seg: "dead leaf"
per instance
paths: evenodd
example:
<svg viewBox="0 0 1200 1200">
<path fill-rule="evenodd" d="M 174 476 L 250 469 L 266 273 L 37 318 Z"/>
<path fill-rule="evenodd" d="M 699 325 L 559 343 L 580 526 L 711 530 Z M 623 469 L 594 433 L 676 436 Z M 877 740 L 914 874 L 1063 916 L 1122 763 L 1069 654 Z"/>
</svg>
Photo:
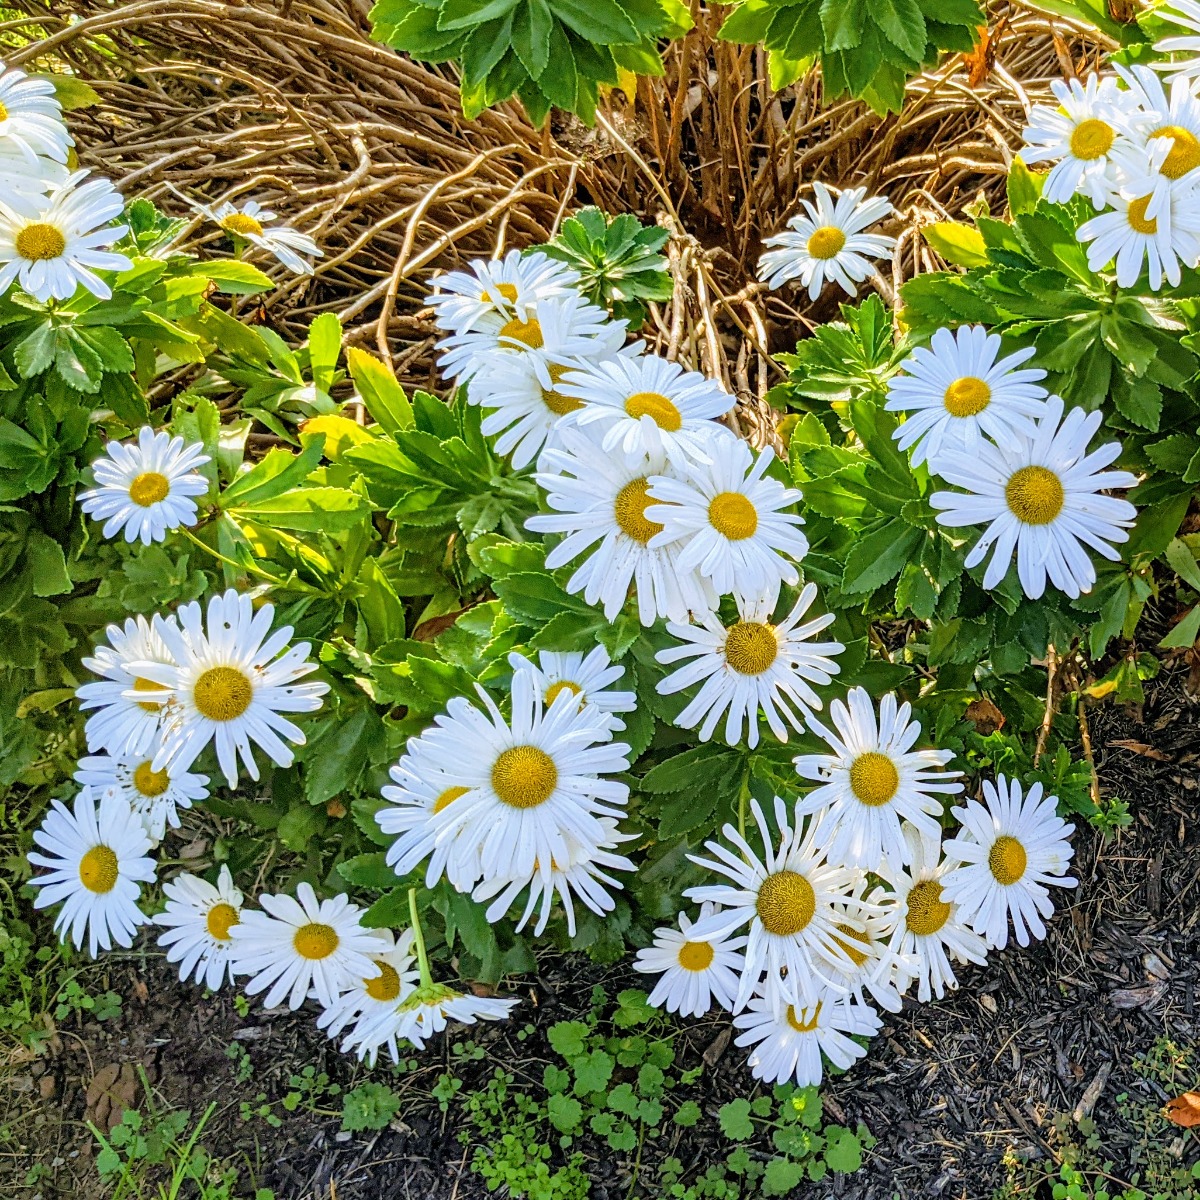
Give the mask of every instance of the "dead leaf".
<svg viewBox="0 0 1200 1200">
<path fill-rule="evenodd" d="M 1139 0 L 1108 0 L 1108 6 L 1110 15 L 1113 20 L 1122 24 L 1131 24 L 1135 21 L 1143 7 Z"/>
<path fill-rule="evenodd" d="M 1190 1091 L 1184 1093 L 1168 1102 L 1164 1110 L 1164 1116 L 1173 1123 L 1185 1128 L 1190 1128 L 1200 1125 L 1200 1093 Z"/>
<path fill-rule="evenodd" d="M 442 632 L 454 625 L 460 615 L 468 610 L 464 609 L 431 618 L 419 624 L 411 634 L 416 641 L 433 641 Z"/>
<path fill-rule="evenodd" d="M 1167 989 L 1167 983 L 1161 980 L 1144 987 L 1115 990 L 1109 994 L 1109 1000 L 1113 1007 L 1120 1009 L 1127 1009 L 1148 1007 L 1156 1003 L 1165 993 Z"/>
<path fill-rule="evenodd" d="M 1172 761 L 1169 755 L 1142 742 L 1132 739 L 1117 739 L 1106 743 L 1110 747 L 1116 747 L 1125 749 L 1148 758 L 1160 761 Z"/>
<path fill-rule="evenodd" d="M 968 86 L 972 88 L 979 87 L 987 78 L 994 68 L 1000 39 L 1007 30 L 1009 20 L 1007 15 L 1001 18 L 991 30 L 985 25 L 979 27 L 979 40 L 974 49 L 964 55 L 964 63 L 968 70 Z"/>
<path fill-rule="evenodd" d="M 987 736 L 1003 728 L 1005 724 L 1005 717 L 995 704 L 985 695 L 971 702 L 967 707 L 965 717 L 974 724 L 977 732 L 983 736 Z"/>
</svg>

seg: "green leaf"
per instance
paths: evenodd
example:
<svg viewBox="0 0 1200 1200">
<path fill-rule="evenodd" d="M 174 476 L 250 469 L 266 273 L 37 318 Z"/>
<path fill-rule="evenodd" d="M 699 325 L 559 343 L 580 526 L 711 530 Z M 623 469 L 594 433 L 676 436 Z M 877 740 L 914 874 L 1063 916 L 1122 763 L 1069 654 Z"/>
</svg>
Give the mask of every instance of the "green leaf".
<svg viewBox="0 0 1200 1200">
<path fill-rule="evenodd" d="M 301 483 L 314 471 L 321 459 L 324 447 L 324 435 L 319 435 L 306 443 L 298 455 L 277 447 L 271 449 L 265 457 L 248 471 L 238 476 L 220 496 L 220 507 L 244 506 L 274 499 Z"/>
<path fill-rule="evenodd" d="M 45 371 L 54 362 L 56 343 L 56 329 L 52 323 L 48 322 L 37 326 L 14 347 L 14 361 L 21 378 L 28 379 Z"/>
<path fill-rule="evenodd" d="M 581 1103 L 573 1097 L 560 1094 L 555 1094 L 550 1096 L 547 1102 L 547 1117 L 554 1128 L 563 1134 L 572 1134 L 581 1127 L 583 1111 Z"/>
<path fill-rule="evenodd" d="M 641 40 L 638 31 L 625 10 L 616 0 L 554 0 L 554 12 L 562 22 L 586 41 L 601 46 L 612 44 L 635 43 Z"/>
<path fill-rule="evenodd" d="M 1158 643 L 1159 647 L 1166 649 L 1171 648 L 1188 649 L 1194 646 L 1200 635 L 1200 605 L 1196 605 L 1187 613 L 1183 619 L 1170 630 Z"/>
<path fill-rule="evenodd" d="M 923 532 L 900 521 L 892 520 L 864 537 L 854 545 L 847 556 L 843 573 L 842 588 L 849 593 L 861 593 L 874 591 L 898 574 L 904 565 L 913 559 L 925 536 Z"/>
<path fill-rule="evenodd" d="M 922 227 L 922 234 L 932 249 L 947 261 L 963 267 L 985 266 L 989 260 L 983 237 L 978 229 L 954 221 L 945 221 Z"/>
<path fill-rule="evenodd" d="M 72 112 L 101 104 L 101 97 L 90 85 L 73 75 L 58 73 L 30 74 L 28 78 L 48 81 L 53 85 L 55 96 L 64 112 Z"/>
<path fill-rule="evenodd" d="M 1195 590 L 1200 592 L 1200 567 L 1192 552 L 1182 540 L 1177 537 L 1171 541 L 1166 550 L 1165 556 L 1169 564 L 1176 573 Z"/>
<path fill-rule="evenodd" d="M 513 48 L 532 78 L 536 80 L 542 75 L 549 60 L 550 52 L 550 38 L 554 20 L 546 0 L 526 0 L 514 13 L 512 36 Z"/>
<path fill-rule="evenodd" d="M 853 49 L 861 44 L 868 8 L 865 0 L 821 0 L 820 14 L 825 36 L 825 53 Z"/>
<path fill-rule="evenodd" d="M 605 1091 L 611 1079 L 615 1064 L 614 1058 L 605 1051 L 597 1049 L 571 1058 L 570 1065 L 575 1075 L 574 1091 L 578 1096 Z"/>
<path fill-rule="evenodd" d="M 385 1129 L 400 1110 L 402 1099 L 389 1087 L 380 1082 L 366 1081 L 345 1094 L 343 1099 L 342 1130 L 349 1132 L 376 1131 Z"/>
<path fill-rule="evenodd" d="M 451 30 L 482 25 L 506 14 L 515 6 L 517 0 L 442 0 L 438 16 L 438 27 L 443 30 Z"/>
<path fill-rule="evenodd" d="M 1014 158 L 1010 166 L 1007 181 L 1007 196 L 1010 212 L 1015 216 L 1033 211 L 1043 191 L 1046 175 L 1042 173 L 1035 173 L 1019 158 Z"/>
<path fill-rule="evenodd" d="M 918 63 L 923 59 L 927 39 L 925 21 L 918 0 L 872 0 L 870 15 L 875 23 L 892 43 L 901 49 L 908 58 Z"/>
<path fill-rule="evenodd" d="M 718 1112 L 718 1119 L 723 1134 L 732 1140 L 741 1141 L 747 1140 L 754 1135 L 755 1127 L 751 1117 L 751 1102 L 742 1096 L 722 1105 Z"/>
<path fill-rule="evenodd" d="M 764 1172 L 762 1182 L 762 1195 L 767 1196 L 779 1196 L 787 1194 L 797 1187 L 804 1178 L 806 1173 L 804 1163 L 794 1162 L 786 1158 L 777 1157 L 770 1160 Z"/>
<path fill-rule="evenodd" d="M 367 352 L 353 346 L 346 349 L 346 361 L 352 379 L 371 417 L 392 438 L 414 426 L 414 418 L 411 404 L 395 377 L 394 372 L 378 359 Z"/>
<path fill-rule="evenodd" d="M 359 887 L 382 891 L 394 888 L 397 882 L 397 876 L 391 867 L 386 864 L 386 854 L 373 852 L 357 855 L 338 864 L 338 872 L 347 882 Z"/>
<path fill-rule="evenodd" d="M 590 1027 L 582 1021 L 559 1021 L 548 1029 L 547 1036 L 551 1047 L 563 1057 L 569 1060 L 583 1053 L 590 1033 Z"/>
<path fill-rule="evenodd" d="M 204 260 L 196 266 L 214 284 L 220 293 L 235 295 L 252 295 L 271 290 L 275 286 L 269 276 L 251 264 L 240 260 L 217 258 Z"/>
<path fill-rule="evenodd" d="M 689 1100 L 682 1103 L 673 1116 L 673 1122 L 681 1127 L 690 1128 L 698 1123 L 702 1115 L 702 1110 L 697 1102 Z"/>
<path fill-rule="evenodd" d="M 838 1126 L 827 1126 L 824 1131 L 826 1141 L 824 1158 L 829 1168 L 835 1172 L 850 1173 L 857 1171 L 862 1166 L 862 1146 L 859 1137 L 851 1130 Z"/>
<path fill-rule="evenodd" d="M 25 547 L 25 571 L 34 595 L 40 597 L 68 594 L 73 590 L 73 584 L 68 573 L 62 546 L 55 540 L 39 530 L 30 531 Z"/>
<path fill-rule="evenodd" d="M 279 496 L 255 499 L 225 508 L 228 515 L 238 521 L 249 521 L 276 529 L 328 533 L 344 532 L 369 519 L 371 509 L 366 497 L 350 490 L 332 487 L 302 487 Z"/>
</svg>

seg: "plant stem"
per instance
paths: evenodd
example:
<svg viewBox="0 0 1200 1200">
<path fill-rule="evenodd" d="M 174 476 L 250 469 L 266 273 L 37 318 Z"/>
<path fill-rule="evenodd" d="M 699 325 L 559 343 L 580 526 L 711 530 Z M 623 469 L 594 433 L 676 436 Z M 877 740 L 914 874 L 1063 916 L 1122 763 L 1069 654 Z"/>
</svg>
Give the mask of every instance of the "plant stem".
<svg viewBox="0 0 1200 1200">
<path fill-rule="evenodd" d="M 429 986 L 433 981 L 428 960 L 427 953 L 418 911 L 416 898 L 417 888 L 410 888 L 408 892 L 411 928 L 413 932 L 415 946 L 417 954 L 422 986 Z"/>
</svg>

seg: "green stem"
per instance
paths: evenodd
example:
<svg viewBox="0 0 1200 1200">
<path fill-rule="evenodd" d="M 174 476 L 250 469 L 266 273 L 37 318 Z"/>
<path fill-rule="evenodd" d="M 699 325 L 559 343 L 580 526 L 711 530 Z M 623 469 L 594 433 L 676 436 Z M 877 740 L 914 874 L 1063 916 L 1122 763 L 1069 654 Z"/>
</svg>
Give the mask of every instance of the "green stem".
<svg viewBox="0 0 1200 1200">
<path fill-rule="evenodd" d="M 744 773 L 739 793 L 738 806 L 738 825 L 739 833 L 744 840 L 746 831 L 746 818 L 750 788 L 750 771 L 748 765 Z"/>
<path fill-rule="evenodd" d="M 178 531 L 194 544 L 219 561 L 241 573 L 256 575 L 275 586 L 303 592 L 316 592 L 316 590 L 298 582 L 289 582 L 276 577 L 254 565 L 237 562 L 225 556 L 195 536 L 185 527 L 180 526 Z"/>
<path fill-rule="evenodd" d="M 416 896 L 417 888 L 410 888 L 408 892 L 411 925 L 417 954 L 422 986 L 430 986 L 433 981 L 428 959 L 422 928 L 418 912 Z"/>
</svg>

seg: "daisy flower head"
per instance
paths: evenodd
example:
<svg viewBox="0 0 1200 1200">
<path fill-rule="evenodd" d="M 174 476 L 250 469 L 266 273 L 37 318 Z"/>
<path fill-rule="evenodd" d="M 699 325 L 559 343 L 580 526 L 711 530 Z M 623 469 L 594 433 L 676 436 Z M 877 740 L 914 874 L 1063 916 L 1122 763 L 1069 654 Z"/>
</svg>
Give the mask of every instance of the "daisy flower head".
<svg viewBox="0 0 1200 1200">
<path fill-rule="evenodd" d="M 716 904 L 719 910 L 697 922 L 690 935 L 696 940 L 719 939 L 748 925 L 745 962 L 733 1008 L 741 1010 L 765 974 L 768 988 L 777 986 L 790 1004 L 813 1006 L 827 988 L 837 992 L 836 973 L 854 967 L 838 935 L 840 924 L 858 928 L 861 914 L 875 910 L 857 896 L 862 873 L 831 863 L 815 844 L 813 826 L 792 828 L 786 803 L 777 797 L 773 808 L 779 835 L 777 844 L 757 799 L 750 804 L 765 849 L 761 857 L 731 824 L 721 831 L 734 851 L 713 840 L 704 844 L 714 858 L 688 857 L 699 866 L 726 877 L 731 882 L 693 887 L 684 892 L 689 899 Z"/>
<path fill-rule="evenodd" d="M 239 921 L 229 928 L 233 974 L 250 977 L 244 989 L 251 996 L 266 992 L 263 1005 L 269 1009 L 286 1002 L 293 1011 L 301 1006 L 311 990 L 317 1000 L 328 1009 L 340 994 L 361 979 L 373 978 L 381 972 L 371 959 L 379 944 L 375 932 L 360 925 L 361 910 L 342 895 L 318 901 L 310 883 L 299 883 L 295 897 L 284 894 L 262 894 L 258 900 L 264 911 L 242 908 Z"/>
<path fill-rule="evenodd" d="M 231 788 L 237 783 L 239 755 L 252 780 L 260 778 L 251 743 L 259 745 L 278 766 L 291 766 L 295 755 L 283 739 L 299 745 L 306 741 L 302 730 L 281 714 L 316 711 L 329 687 L 324 682 L 296 682 L 318 668 L 308 658 L 311 646 L 304 642 L 288 647 L 293 631 L 289 625 L 270 633 L 275 607 L 268 603 L 255 610 L 252 599 L 231 589 L 209 599 L 206 616 L 197 601 L 184 606 L 178 613 L 178 623 L 155 617 L 155 628 L 174 661 L 167 664 L 149 661 L 137 664 L 135 669 L 161 686 L 147 698 L 165 703 L 162 744 L 153 760 L 155 771 L 174 763 L 179 769 L 189 766 L 210 742 L 214 742 L 220 766 Z"/>
<path fill-rule="evenodd" d="M 910 822 L 934 839 L 940 836 L 941 795 L 961 792 L 960 772 L 944 770 L 953 757 L 952 751 L 913 749 L 923 732 L 907 701 L 900 705 L 894 692 L 883 696 L 877 713 L 871 695 L 862 687 L 850 689 L 845 702 L 835 700 L 830 707 L 831 730 L 809 713 L 808 724 L 813 733 L 828 743 L 833 753 L 800 755 L 794 761 L 798 775 L 820 784 L 797 803 L 797 814 L 821 814 L 816 830 L 816 842 L 833 861 L 877 872 L 888 860 L 900 865 L 908 860 L 909 847 L 901 833 L 901 821 Z"/>
<path fill-rule="evenodd" d="M 751 749 L 759 742 L 758 716 L 761 710 L 778 741 L 788 741 L 784 717 L 798 733 L 804 731 L 803 715 L 811 708 L 821 709 L 822 702 L 812 685 L 827 686 L 840 667 L 832 658 L 846 648 L 837 641 L 815 642 L 810 640 L 835 620 L 829 613 L 800 624 L 816 596 L 816 586 L 808 583 L 782 622 L 772 624 L 773 606 L 761 601 L 738 601 L 738 619 L 727 627 L 713 611 L 699 614 L 699 624 L 668 623 L 667 632 L 681 643 L 658 652 L 655 659 L 663 665 L 692 659 L 657 684 L 658 694 L 671 695 L 700 683 L 698 692 L 673 722 L 680 728 L 699 728 L 699 739 L 709 741 L 724 714 L 724 737 L 731 745 L 739 742 L 745 725 Z"/>
<path fill-rule="evenodd" d="M 888 948 L 912 964 L 912 976 L 918 980 L 918 999 L 925 1003 L 935 996 L 940 1000 L 948 989 L 954 990 L 959 985 L 951 962 L 984 964 L 988 948 L 985 940 L 968 926 L 958 905 L 945 894 L 943 885 L 946 875 L 959 864 L 956 857 L 943 857 L 940 841 L 924 836 L 916 826 L 906 825 L 903 833 L 910 845 L 905 868 L 891 862 L 884 876 L 894 890 L 895 904 L 886 910 L 892 918 Z"/>
<path fill-rule="evenodd" d="M 973 451 L 985 435 L 998 442 L 1035 435 L 1034 419 L 1044 414 L 1047 391 L 1037 383 L 1047 375 L 1041 368 L 1017 369 L 1036 353 L 1032 348 L 1023 349 L 996 361 L 1002 345 L 1000 335 L 990 334 L 984 326 L 964 326 L 953 332 L 945 327 L 934 332 L 930 348 L 916 348 L 905 362 L 905 373 L 891 379 L 885 408 L 909 414 L 892 434 L 902 450 L 912 449 L 912 463 L 917 466 L 927 461 L 935 472 L 938 455 L 945 449 Z"/>
<path fill-rule="evenodd" d="M 549 708 L 562 692 L 567 691 L 577 697 L 582 712 L 590 713 L 609 735 L 626 728 L 619 715 L 636 709 L 637 692 L 612 690 L 625 676 L 625 667 L 613 664 L 605 648 L 598 645 L 586 654 L 580 651 L 562 652 L 540 651 L 536 665 L 529 659 L 515 652 L 510 654 L 508 661 L 514 671 L 530 671 L 534 677 L 545 707 Z"/>
<path fill-rule="evenodd" d="M 1117 70 L 1129 89 L 1127 94 L 1139 105 L 1144 124 L 1134 145 L 1144 145 L 1154 151 L 1153 160 L 1162 185 L 1182 180 L 1200 167 L 1200 97 L 1193 91 L 1191 82 L 1185 78 L 1177 78 L 1172 82 L 1169 93 L 1164 89 L 1161 79 L 1150 66 L 1137 64 L 1128 67 L 1118 64 Z"/>
<path fill-rule="evenodd" d="M 648 510 L 665 508 L 651 497 L 650 486 L 669 468 L 664 458 L 648 458 L 632 464 L 602 451 L 593 433 L 575 429 L 561 431 L 562 447 L 544 451 L 535 479 L 551 512 L 530 516 L 525 525 L 531 531 L 566 535 L 547 552 L 546 565 L 550 571 L 583 558 L 566 585 L 568 593 L 580 593 L 588 604 L 602 607 L 606 620 L 613 621 L 626 603 L 631 585 L 635 587 L 638 616 L 643 625 L 650 626 L 660 617 L 687 622 L 691 613 L 716 608 L 718 599 L 713 588 L 680 562 L 682 546 L 677 538 L 664 538 L 662 521 L 648 516 Z"/>
<path fill-rule="evenodd" d="M 616 356 L 595 362 L 565 374 L 559 387 L 559 393 L 580 403 L 564 419 L 581 427 L 594 426 L 600 435 L 602 452 L 623 454 L 630 461 L 660 455 L 681 469 L 691 460 L 706 462 L 724 449 L 724 439 L 734 436 L 714 420 L 732 410 L 735 401 L 717 382 L 656 355 L 646 354 L 636 357 Z M 713 444 L 714 438 L 723 435 L 721 443 Z"/>
<path fill-rule="evenodd" d="M 144 545 L 165 540 L 166 531 L 197 522 L 196 497 L 206 494 L 210 483 L 196 469 L 211 460 L 199 443 L 186 445 L 182 438 L 144 426 L 135 443 L 108 442 L 105 456 L 91 464 L 97 486 L 79 495 L 82 510 L 104 524 L 102 534 L 109 539 L 123 532 L 126 542 L 140 540 Z"/>
<path fill-rule="evenodd" d="M 165 930 L 158 938 L 158 946 L 165 948 L 167 961 L 179 964 L 180 979 L 185 982 L 190 978 L 215 993 L 227 979 L 234 981 L 230 953 L 233 944 L 230 931 L 241 919 L 243 895 L 234 885 L 227 864 L 222 866 L 215 886 L 200 876 L 184 873 L 162 885 L 166 902 L 164 910 L 153 917 L 153 922 Z"/>
<path fill-rule="evenodd" d="M 79 784 L 91 786 L 99 793 L 112 789 L 122 796 L 142 822 L 153 847 L 163 840 L 167 826 L 176 830 L 180 825 L 178 809 L 186 809 L 208 798 L 209 779 L 203 775 L 191 774 L 176 767 L 154 771 L 152 746 L 142 753 L 134 754 L 88 756 L 80 760 L 74 777 Z"/>
<path fill-rule="evenodd" d="M 299 275 L 312 275 L 314 268 L 307 258 L 319 258 L 325 255 L 310 235 L 282 224 L 272 225 L 278 216 L 273 210 L 265 209 L 258 201 L 250 200 L 239 207 L 228 201 L 221 202 L 215 208 L 198 202 L 190 202 L 192 209 L 219 226 L 233 241 L 236 246 L 246 242 L 270 254 L 293 273 Z"/>
<path fill-rule="evenodd" d="M 838 926 L 837 941 L 853 964 L 852 968 L 837 970 L 833 977 L 840 990 L 849 993 L 863 1005 L 867 1005 L 866 993 L 875 1004 L 888 1011 L 899 1012 L 902 1008 L 902 996 L 916 974 L 915 960 L 906 958 L 895 951 L 889 943 L 895 920 L 889 912 L 893 905 L 893 899 L 879 888 L 864 896 L 868 902 L 878 907 L 878 912 L 866 912 L 857 923 L 862 929 L 847 922 Z"/>
<path fill-rule="evenodd" d="M 355 1036 L 359 1039 L 360 1057 L 365 1050 L 386 1044 L 391 1048 L 402 1038 L 421 1050 L 430 1038 L 445 1030 L 451 1020 L 465 1025 L 484 1020 L 505 1020 L 520 1000 L 470 995 L 436 982 L 420 984 L 396 1003 L 356 1027 Z M 393 1057 L 398 1060 L 398 1054 L 393 1050 Z"/>
<path fill-rule="evenodd" d="M 81 286 L 102 301 L 111 297 L 111 289 L 95 271 L 125 271 L 133 266 L 127 255 L 103 250 L 126 234 L 128 226 L 111 224 L 123 211 L 123 200 L 109 181 L 99 178 L 86 181 L 88 171 L 77 171 L 48 196 L 0 199 L 0 294 L 6 293 L 14 282 L 38 301 L 69 300 Z"/>
<path fill-rule="evenodd" d="M 75 143 L 67 129 L 53 83 L 45 78 L 31 78 L 19 68 L 4 68 L 0 74 L 0 156 L 22 160 L 26 167 L 38 171 L 43 158 L 58 164 L 67 164 L 70 147 Z"/>
<path fill-rule="evenodd" d="M 141 884 L 155 880 L 155 862 L 147 855 L 151 845 L 142 824 L 123 799 L 113 791 L 98 795 L 86 786 L 76 796 L 72 810 L 56 799 L 32 839 L 45 853 L 34 850 L 28 856 L 32 866 L 47 868 L 48 873 L 34 876 L 29 882 L 40 889 L 33 906 L 38 909 L 62 903 L 53 926 L 64 942 L 69 935 L 76 949 L 81 948 L 86 934 L 89 956 L 96 958 L 98 950 L 132 946 L 135 930 L 147 920 L 137 905 Z"/>
<path fill-rule="evenodd" d="M 1031 937 L 1042 939 L 1047 934 L 1043 919 L 1052 915 L 1054 908 L 1047 886 L 1075 888 L 1078 881 L 1066 874 L 1074 850 L 1068 840 L 1075 828 L 1057 816 L 1057 797 L 1044 795 L 1042 783 L 1034 783 L 1024 796 L 1019 782 L 999 775 L 995 784 L 983 781 L 984 803 L 973 800 L 951 810 L 963 827 L 960 836 L 947 842 L 945 848 L 963 862 L 943 880 L 946 896 L 958 904 L 963 918 L 997 950 L 1007 946 L 1010 915 L 1018 944 L 1027 947 Z"/>
<path fill-rule="evenodd" d="M 478 329 L 485 318 L 500 318 L 505 321 L 514 316 L 524 320 L 538 300 L 577 293 L 580 278 L 576 271 L 540 251 L 526 253 L 513 249 L 502 258 L 472 260 L 467 271 L 440 272 L 430 280 L 432 291 L 427 303 L 433 308 L 435 324 L 446 333 L 459 334 Z"/>
<path fill-rule="evenodd" d="M 879 1017 L 870 1007 L 847 998 L 827 995 L 808 1006 L 796 1006 L 775 996 L 753 997 L 746 1011 L 734 1017 L 734 1027 L 741 1031 L 733 1043 L 740 1047 L 754 1047 L 747 1060 L 753 1076 L 767 1083 L 794 1083 L 799 1087 L 816 1086 L 823 1078 L 823 1055 L 836 1069 L 845 1070 L 866 1054 L 866 1048 L 852 1039 L 856 1036 L 872 1038 L 883 1027 Z"/>
<path fill-rule="evenodd" d="M 836 196 L 824 183 L 814 182 L 815 202 L 803 200 L 804 213 L 798 214 L 789 221 L 787 231 L 764 239 L 764 244 L 774 248 L 761 255 L 757 276 L 772 290 L 794 279 L 807 289 L 810 300 L 815 301 L 829 281 L 837 282 L 848 295 L 856 296 L 859 284 L 870 276 L 873 270 L 868 260 L 890 256 L 895 246 L 895 238 L 862 232 L 895 211 L 887 199 L 879 197 L 866 198 L 866 188 L 847 189 Z"/>
<path fill-rule="evenodd" d="M 730 595 L 740 601 L 761 601 L 773 607 L 777 601 L 782 583 L 795 584 L 799 576 L 794 564 L 808 552 L 808 541 L 799 528 L 804 522 L 800 515 L 787 511 L 800 501 L 801 494 L 765 474 L 775 455 L 769 447 L 755 458 L 746 442 L 732 436 L 716 445 L 710 463 L 693 465 L 683 478 L 661 475 L 650 481 L 649 494 L 653 501 L 644 513 L 649 523 L 662 523 L 662 530 L 648 541 L 651 549 L 682 541 L 677 560 L 682 571 L 696 571 L 720 595 Z"/>
<path fill-rule="evenodd" d="M 1154 50 L 1160 55 L 1171 55 L 1181 53 L 1187 56 L 1180 60 L 1153 63 L 1156 69 L 1166 72 L 1169 79 L 1200 80 L 1200 0 L 1169 0 L 1166 4 L 1155 9 L 1155 16 L 1175 24 L 1189 32 L 1182 34 L 1173 34 L 1155 43 Z"/>
<path fill-rule="evenodd" d="M 137 754 L 149 751 L 158 740 L 162 711 L 167 698 L 160 695 L 161 687 L 157 682 L 140 674 L 133 665 L 151 660 L 161 666 L 173 666 L 172 654 L 154 626 L 140 615 L 126 619 L 124 626 L 109 625 L 104 633 L 108 643 L 97 646 L 93 656 L 83 658 L 83 667 L 102 677 L 100 681 L 84 684 L 75 690 L 83 711 L 98 710 L 86 719 L 85 734 L 89 751 L 103 750 L 113 755 Z"/>
<path fill-rule="evenodd" d="M 1077 79 L 1050 82 L 1058 106 L 1034 105 L 1022 135 L 1027 145 L 1017 155 L 1027 164 L 1050 161 L 1054 163 L 1046 179 L 1042 195 L 1052 203 L 1066 203 L 1075 193 L 1086 195 L 1097 210 L 1107 206 L 1116 161 L 1124 140 L 1135 135 L 1140 119 L 1136 98 L 1120 90 L 1115 77 L 1091 74 L 1083 84 Z"/>
<path fill-rule="evenodd" d="M 1113 441 L 1088 454 L 1087 447 L 1104 417 L 1099 411 L 1088 413 L 1075 406 L 1063 417 L 1063 400 L 1052 395 L 1034 438 L 1003 445 L 982 442 L 974 454 L 948 453 L 939 462 L 939 475 L 964 492 L 935 492 L 930 498 L 939 523 L 950 527 L 988 526 L 965 560 L 968 570 L 993 551 L 982 586 L 994 589 L 1004 577 L 1015 552 L 1019 579 L 1025 595 L 1034 600 L 1043 594 L 1047 580 L 1072 599 L 1090 590 L 1097 577 L 1086 546 L 1113 562 L 1120 556 L 1110 543 L 1126 541 L 1137 510 L 1128 501 L 1102 494 L 1105 489 L 1133 487 L 1138 478 L 1125 470 L 1103 471 L 1121 454 L 1121 446 Z"/>
<path fill-rule="evenodd" d="M 746 943 L 745 937 L 712 937 L 700 940 L 693 937 L 693 923 L 685 912 L 679 912 L 678 927 L 655 928 L 653 944 L 638 951 L 633 966 L 638 972 L 660 976 L 648 998 L 649 1004 L 683 1016 L 702 1017 L 710 1010 L 714 1001 L 724 1009 L 732 1009 L 745 962 L 740 950 Z M 713 904 L 703 904 L 698 917 L 702 921 L 713 916 L 716 910 Z"/>
</svg>

